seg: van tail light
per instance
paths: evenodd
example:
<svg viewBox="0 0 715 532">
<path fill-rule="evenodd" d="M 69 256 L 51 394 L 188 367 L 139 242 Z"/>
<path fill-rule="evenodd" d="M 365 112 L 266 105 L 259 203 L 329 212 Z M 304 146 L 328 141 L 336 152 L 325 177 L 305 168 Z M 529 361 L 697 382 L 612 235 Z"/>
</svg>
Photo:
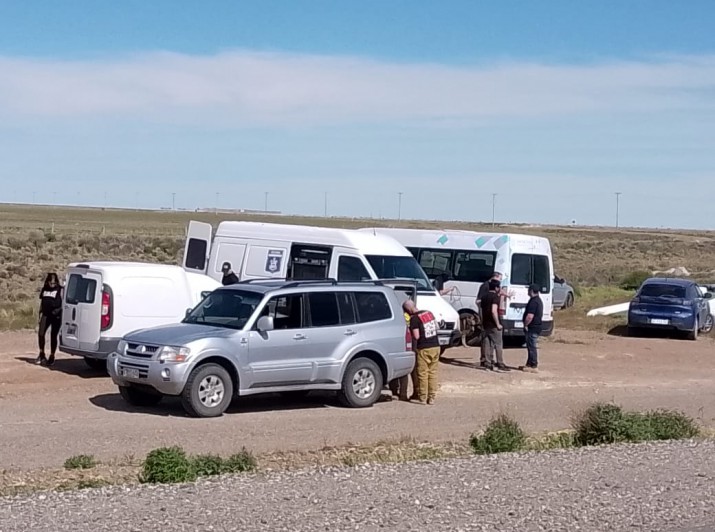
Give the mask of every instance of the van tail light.
<svg viewBox="0 0 715 532">
<path fill-rule="evenodd" d="M 112 306 L 111 295 L 109 291 L 104 287 L 102 292 L 101 317 L 101 330 L 106 330 L 111 326 L 112 320 Z"/>
<path fill-rule="evenodd" d="M 412 335 L 409 329 L 409 327 L 407 327 L 405 333 L 405 339 L 406 351 L 411 351 L 413 350 L 412 339 Z"/>
<path fill-rule="evenodd" d="M 498 315 L 501 316 L 505 316 L 506 314 L 506 309 L 507 305 L 506 302 L 506 298 L 502 296 L 499 300 L 498 311 Z"/>
</svg>

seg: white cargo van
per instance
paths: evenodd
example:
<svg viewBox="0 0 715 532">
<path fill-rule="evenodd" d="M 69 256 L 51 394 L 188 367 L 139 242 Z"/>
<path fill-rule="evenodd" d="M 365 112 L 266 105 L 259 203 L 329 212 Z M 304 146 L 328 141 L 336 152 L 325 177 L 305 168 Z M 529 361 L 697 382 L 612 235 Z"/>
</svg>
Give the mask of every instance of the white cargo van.
<svg viewBox="0 0 715 532">
<path fill-rule="evenodd" d="M 430 230 L 387 228 L 366 228 L 359 231 L 388 235 L 397 240 L 412 253 L 430 279 L 434 279 L 441 275 L 449 279 L 445 284 L 445 288 L 456 287 L 454 293 L 443 296 L 459 312 L 462 332 L 467 343 L 473 340 L 475 319 L 478 313 L 476 298 L 480 285 L 498 271 L 503 274 L 502 284 L 512 296 L 508 301 L 504 318 L 504 336 L 523 336 L 523 314 L 528 298 L 528 285 L 535 284 L 540 285 L 544 311 L 543 322 L 544 326 L 543 335 L 548 336 L 553 330 L 552 302 L 553 280 L 553 261 L 550 243 L 548 238 L 530 235 L 497 233 L 482 233 L 459 230 Z"/>
<path fill-rule="evenodd" d="M 211 224 L 193 221 L 189 224 L 184 256 L 184 267 L 188 272 L 204 273 L 217 280 L 222 279 L 222 265 L 227 262 L 240 280 L 273 278 L 302 280 L 331 278 L 340 281 L 407 279 L 415 282 L 417 290 L 417 303 L 420 309 L 430 310 L 443 325 L 439 333 L 440 345 L 446 348 L 459 341 L 459 315 L 436 291 L 420 266 L 408 250 L 394 239 L 381 234 L 339 229 L 268 223 L 226 221 L 219 223 L 215 236 Z"/>
<path fill-rule="evenodd" d="M 197 305 L 205 295 L 220 286 L 218 282 L 204 275 L 188 273 L 178 266 L 125 262 L 70 263 L 65 283 L 62 322 L 59 347 L 62 352 L 83 357 L 89 366 L 95 368 L 104 368 L 109 354 L 116 350 L 117 344 L 125 334 L 139 329 L 181 322 L 188 309 Z"/>
</svg>

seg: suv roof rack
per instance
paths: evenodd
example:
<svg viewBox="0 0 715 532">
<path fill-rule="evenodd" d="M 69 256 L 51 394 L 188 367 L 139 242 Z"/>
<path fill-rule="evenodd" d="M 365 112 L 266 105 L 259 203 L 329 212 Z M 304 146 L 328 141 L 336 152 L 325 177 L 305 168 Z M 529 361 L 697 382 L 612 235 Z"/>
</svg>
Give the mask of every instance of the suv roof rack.
<svg viewBox="0 0 715 532">
<path fill-rule="evenodd" d="M 390 286 L 396 284 L 403 285 L 407 285 L 416 289 L 417 285 L 417 280 L 407 278 L 377 279 L 369 279 L 357 281 L 339 281 L 333 278 L 296 280 L 283 278 L 258 278 L 240 281 L 238 284 L 265 283 L 269 282 L 280 283 L 284 283 L 279 288 L 292 288 L 309 285 L 351 286 L 361 286 L 365 285 L 382 286 Z"/>
</svg>

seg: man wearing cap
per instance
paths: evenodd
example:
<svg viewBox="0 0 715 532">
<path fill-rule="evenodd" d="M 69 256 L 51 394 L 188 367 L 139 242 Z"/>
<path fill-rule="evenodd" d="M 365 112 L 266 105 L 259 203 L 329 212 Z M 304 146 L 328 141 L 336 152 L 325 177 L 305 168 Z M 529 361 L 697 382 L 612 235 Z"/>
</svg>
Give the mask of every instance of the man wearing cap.
<svg viewBox="0 0 715 532">
<path fill-rule="evenodd" d="M 232 270 L 231 264 L 228 262 L 224 262 L 222 266 L 222 274 L 223 272 L 222 285 L 225 286 L 235 284 L 239 282 L 239 278 Z"/>
<path fill-rule="evenodd" d="M 521 366 L 520 370 L 533 373 L 538 373 L 538 361 L 537 342 L 542 330 L 543 303 L 539 296 L 540 290 L 540 285 L 532 284 L 529 288 L 529 300 L 525 309 L 523 321 L 526 338 L 527 354 L 527 361 L 525 366 Z"/>
</svg>

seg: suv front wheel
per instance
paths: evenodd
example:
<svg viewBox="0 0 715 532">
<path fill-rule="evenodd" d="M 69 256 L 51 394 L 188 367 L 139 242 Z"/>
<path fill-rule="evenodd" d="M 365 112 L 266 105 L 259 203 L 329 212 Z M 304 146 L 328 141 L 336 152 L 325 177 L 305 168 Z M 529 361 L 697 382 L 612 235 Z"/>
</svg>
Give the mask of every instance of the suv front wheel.
<svg viewBox="0 0 715 532">
<path fill-rule="evenodd" d="M 181 401 L 184 408 L 191 417 L 217 417 L 222 415 L 230 405 L 233 395 L 233 383 L 230 375 L 223 367 L 217 364 L 206 364 L 197 367 L 191 372 L 181 395 Z"/>
<path fill-rule="evenodd" d="M 375 362 L 367 358 L 358 358 L 350 362 L 346 370 L 342 380 L 342 387 L 339 393 L 340 400 L 343 405 L 354 408 L 362 408 L 372 406 L 380 397 L 383 386 L 383 378 L 381 370 Z"/>
</svg>

